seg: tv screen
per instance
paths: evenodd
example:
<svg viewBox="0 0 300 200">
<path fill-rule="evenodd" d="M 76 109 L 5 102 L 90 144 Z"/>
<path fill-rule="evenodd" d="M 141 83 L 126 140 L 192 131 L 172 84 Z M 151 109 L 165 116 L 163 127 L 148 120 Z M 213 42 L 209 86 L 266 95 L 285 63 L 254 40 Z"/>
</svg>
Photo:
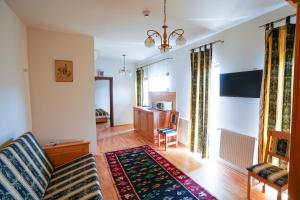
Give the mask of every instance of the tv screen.
<svg viewBox="0 0 300 200">
<path fill-rule="evenodd" d="M 260 94 L 262 78 L 263 71 L 261 70 L 257 70 L 253 71 L 249 71 L 233 73 L 221 74 L 220 77 L 220 96 L 231 97 L 239 97 L 256 98 L 260 98 Z"/>
</svg>

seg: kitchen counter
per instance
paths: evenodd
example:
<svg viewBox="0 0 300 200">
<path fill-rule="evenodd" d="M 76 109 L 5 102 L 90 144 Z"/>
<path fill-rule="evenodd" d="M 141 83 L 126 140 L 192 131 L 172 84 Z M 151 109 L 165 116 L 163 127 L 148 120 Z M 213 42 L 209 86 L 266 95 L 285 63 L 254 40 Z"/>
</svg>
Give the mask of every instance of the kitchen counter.
<svg viewBox="0 0 300 200">
<path fill-rule="evenodd" d="M 144 137 L 154 143 L 158 143 L 158 134 L 156 130 L 159 128 L 163 128 L 168 127 L 170 115 L 170 111 L 164 111 L 158 110 L 154 108 L 148 107 L 133 107 L 134 119 L 134 129 Z"/>
</svg>

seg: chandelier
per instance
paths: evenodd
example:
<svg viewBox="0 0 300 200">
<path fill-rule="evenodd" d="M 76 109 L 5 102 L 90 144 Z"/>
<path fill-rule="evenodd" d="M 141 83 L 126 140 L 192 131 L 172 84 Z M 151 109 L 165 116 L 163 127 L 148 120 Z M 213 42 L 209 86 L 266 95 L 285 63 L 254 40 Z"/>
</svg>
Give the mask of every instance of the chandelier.
<svg viewBox="0 0 300 200">
<path fill-rule="evenodd" d="M 127 69 L 126 68 L 125 63 L 125 59 L 126 55 L 125 54 L 121 55 L 123 56 L 123 66 L 119 71 L 119 75 L 126 76 L 131 76 L 131 71 Z"/>
<path fill-rule="evenodd" d="M 154 46 L 155 46 L 155 42 L 154 37 L 159 37 L 160 39 L 160 45 L 157 47 L 160 49 L 161 53 L 165 53 L 169 51 L 172 47 L 170 44 L 170 38 L 173 37 L 177 37 L 176 40 L 176 45 L 181 46 L 185 44 L 186 42 L 186 40 L 183 35 L 184 34 L 184 30 L 182 29 L 177 29 L 172 32 L 171 32 L 169 36 L 168 35 L 167 31 L 168 27 L 166 24 L 166 0 L 164 0 L 164 25 L 162 26 L 163 30 L 163 35 L 162 35 L 158 32 L 154 30 L 148 30 L 147 33 L 148 37 L 145 41 L 144 43 L 146 47 L 150 48 Z"/>
</svg>

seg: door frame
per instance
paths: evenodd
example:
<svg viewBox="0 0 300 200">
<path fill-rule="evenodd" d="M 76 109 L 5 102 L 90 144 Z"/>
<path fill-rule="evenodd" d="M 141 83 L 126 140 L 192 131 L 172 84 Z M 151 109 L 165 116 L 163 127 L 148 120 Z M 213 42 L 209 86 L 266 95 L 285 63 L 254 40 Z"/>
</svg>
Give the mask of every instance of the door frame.
<svg viewBox="0 0 300 200">
<path fill-rule="evenodd" d="M 110 81 L 109 82 L 109 92 L 110 94 L 109 93 L 110 109 L 110 126 L 113 127 L 114 125 L 114 114 L 113 99 L 113 77 L 97 76 L 95 77 L 95 81 L 104 80 Z"/>
</svg>

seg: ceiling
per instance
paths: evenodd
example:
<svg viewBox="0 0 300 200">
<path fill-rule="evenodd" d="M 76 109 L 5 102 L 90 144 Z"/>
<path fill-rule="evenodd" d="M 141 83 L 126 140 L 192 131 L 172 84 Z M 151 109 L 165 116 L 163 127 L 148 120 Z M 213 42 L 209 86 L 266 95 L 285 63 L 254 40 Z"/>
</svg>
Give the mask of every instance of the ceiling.
<svg viewBox="0 0 300 200">
<path fill-rule="evenodd" d="M 54 31 L 78 33 L 90 35 L 95 37 L 95 50 L 101 57 L 114 58 L 121 58 L 123 53 L 126 53 L 128 61 L 139 61 L 154 55 L 159 54 L 159 50 L 155 48 L 149 49 L 145 47 L 143 43 L 146 38 L 146 33 L 147 29 L 154 29 L 160 32 L 163 21 L 163 0 L 5 0 L 8 4 L 22 20 L 26 24 L 31 27 L 35 27 Z M 189 43 L 200 39 L 221 29 L 235 25 L 283 6 L 286 2 L 279 0 L 167 0 L 167 22 L 170 31 L 176 28 L 183 28 L 185 31 L 185 36 Z M 144 18 L 142 12 L 145 9 L 150 10 L 150 18 Z"/>
</svg>

